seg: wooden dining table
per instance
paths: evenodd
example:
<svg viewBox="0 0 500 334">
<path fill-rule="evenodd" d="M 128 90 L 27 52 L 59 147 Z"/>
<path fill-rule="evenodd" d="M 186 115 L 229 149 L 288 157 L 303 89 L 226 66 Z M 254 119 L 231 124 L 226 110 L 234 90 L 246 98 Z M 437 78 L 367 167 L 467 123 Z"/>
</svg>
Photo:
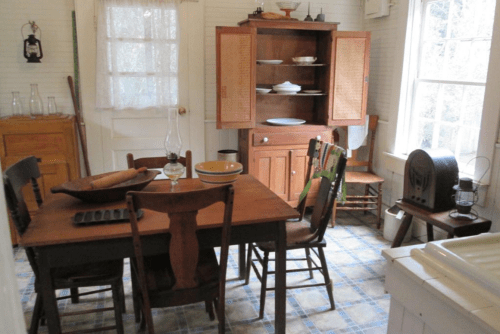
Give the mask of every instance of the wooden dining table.
<svg viewBox="0 0 500 334">
<path fill-rule="evenodd" d="M 20 245 L 26 247 L 34 247 L 37 257 L 41 290 L 49 333 L 61 333 L 55 292 L 52 288 L 51 272 L 53 268 L 71 265 L 90 263 L 134 256 L 131 234 L 131 228 L 128 222 L 82 226 L 74 225 L 73 218 L 77 212 L 125 208 L 125 200 L 108 203 L 87 203 L 66 194 L 59 193 L 46 196 L 43 205 L 32 217 L 32 221 L 20 240 Z M 275 333 L 285 333 L 286 321 L 286 237 L 285 220 L 299 218 L 299 213 L 251 175 L 241 175 L 234 183 L 234 201 L 232 223 L 231 244 L 236 245 L 261 241 L 275 241 L 277 250 L 276 254 Z M 165 253 L 169 251 L 169 222 L 165 219 L 160 219 L 152 212 L 145 210 L 143 217 L 139 221 L 139 229 L 143 242 L 145 256 Z M 220 246 L 223 204 L 220 203 L 199 211 L 197 218 L 197 234 L 200 248 Z M 189 191 L 213 186 L 202 183 L 199 179 L 180 179 L 174 191 Z M 171 184 L 169 180 L 158 180 L 150 183 L 143 191 L 160 192 L 171 192 Z"/>
</svg>

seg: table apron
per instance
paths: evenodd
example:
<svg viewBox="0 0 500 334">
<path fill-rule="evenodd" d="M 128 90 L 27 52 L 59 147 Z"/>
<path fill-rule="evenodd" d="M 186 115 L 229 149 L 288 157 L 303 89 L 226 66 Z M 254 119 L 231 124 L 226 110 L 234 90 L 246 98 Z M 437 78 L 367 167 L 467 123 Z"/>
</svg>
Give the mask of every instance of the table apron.
<svg viewBox="0 0 500 334">
<path fill-rule="evenodd" d="M 130 257 L 134 257 L 134 252 L 131 237 L 110 239 L 98 241 L 81 242 L 35 247 L 37 254 L 44 257 L 50 268 L 69 266 Z M 235 245 L 252 242 L 267 241 L 274 241 L 278 236 L 279 222 L 271 222 L 248 225 L 232 226 L 230 244 Z M 167 253 L 169 249 L 170 233 L 143 236 L 141 239 L 143 246 L 143 254 L 146 256 Z M 204 229 L 197 231 L 198 239 L 200 248 L 207 248 L 220 246 L 222 230 L 221 228 L 215 228 L 213 229 Z"/>
</svg>

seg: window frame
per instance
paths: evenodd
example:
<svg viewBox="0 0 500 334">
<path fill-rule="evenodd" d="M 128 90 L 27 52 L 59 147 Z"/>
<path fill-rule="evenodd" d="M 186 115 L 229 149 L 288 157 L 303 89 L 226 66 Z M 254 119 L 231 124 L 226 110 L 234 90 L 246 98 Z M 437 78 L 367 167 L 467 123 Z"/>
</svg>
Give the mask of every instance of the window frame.
<svg viewBox="0 0 500 334">
<path fill-rule="evenodd" d="M 423 0 L 408 0 L 408 15 L 406 25 L 406 32 L 404 42 L 403 66 L 400 85 L 398 118 L 396 130 L 396 138 L 393 156 L 405 161 L 409 154 L 408 139 L 413 107 L 416 88 L 417 72 L 420 66 L 419 61 L 422 51 L 420 47 L 421 41 L 421 36 L 424 24 L 423 12 L 425 8 Z M 500 116 L 500 108 L 492 108 L 490 100 L 498 100 L 492 98 L 491 79 L 497 74 L 498 70 L 491 66 L 495 48 L 498 44 L 498 36 L 495 36 L 495 31 L 500 27 L 499 12 L 499 5 L 496 4 L 490 52 L 490 59 L 485 85 L 485 91 L 478 143 L 477 157 L 484 157 L 488 159 L 476 159 L 472 162 L 475 166 L 473 178 L 476 182 L 480 180 L 482 185 L 489 185 L 491 178 L 491 167 L 493 163 L 499 116 Z"/>
</svg>

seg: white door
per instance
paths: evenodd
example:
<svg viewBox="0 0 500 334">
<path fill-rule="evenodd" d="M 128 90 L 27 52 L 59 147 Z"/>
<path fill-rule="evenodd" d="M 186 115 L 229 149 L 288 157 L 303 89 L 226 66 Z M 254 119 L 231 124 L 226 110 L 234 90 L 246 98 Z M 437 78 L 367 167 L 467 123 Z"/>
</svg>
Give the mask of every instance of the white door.
<svg viewBox="0 0 500 334">
<path fill-rule="evenodd" d="M 95 28 L 92 24 L 94 7 L 89 5 L 90 1 L 80 0 L 75 0 L 78 40 L 81 89 L 82 93 L 82 108 L 87 130 L 87 140 L 91 170 L 93 175 L 109 171 L 127 169 L 126 154 L 133 153 L 135 158 L 147 156 L 160 156 L 165 154 L 164 143 L 167 123 L 166 118 L 166 110 L 151 110 L 103 111 L 95 110 Z M 193 163 L 204 161 L 204 98 L 203 91 L 204 87 L 203 44 L 203 9 L 204 1 L 197 2 L 184 2 L 179 5 L 181 33 L 179 64 L 179 108 L 186 108 L 186 113 L 179 116 L 179 123 L 183 144 L 181 155 L 188 149 L 193 152 Z"/>
</svg>

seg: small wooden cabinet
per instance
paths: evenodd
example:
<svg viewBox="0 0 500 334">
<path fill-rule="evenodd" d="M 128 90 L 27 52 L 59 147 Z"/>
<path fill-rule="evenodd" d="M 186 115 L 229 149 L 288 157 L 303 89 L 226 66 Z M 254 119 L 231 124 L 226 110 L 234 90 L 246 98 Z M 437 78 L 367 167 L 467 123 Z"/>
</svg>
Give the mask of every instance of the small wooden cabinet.
<svg viewBox="0 0 500 334">
<path fill-rule="evenodd" d="M 11 117 L 0 120 L 0 156 L 2 171 L 14 163 L 28 156 L 33 155 L 40 159 L 39 165 L 41 177 L 38 181 L 43 196 L 50 192 L 50 188 L 57 185 L 80 177 L 80 166 L 78 146 L 74 116 L 63 115 L 61 116 L 44 116 L 35 118 L 25 117 Z M 29 210 L 36 210 L 37 206 L 32 192 L 26 191 L 25 197 Z M 11 235 L 13 244 L 17 244 L 17 234 L 13 225 L 11 223 Z"/>
<path fill-rule="evenodd" d="M 307 161 L 306 152 L 309 140 L 318 136 L 324 140 L 331 141 L 333 128 L 338 126 L 365 124 L 368 84 L 370 33 L 338 31 L 336 23 L 254 19 L 249 19 L 239 22 L 239 27 L 216 27 L 217 83 L 217 128 L 239 128 L 239 140 L 240 158 L 245 170 L 256 177 L 291 205 L 298 205 L 298 196 L 303 188 Z M 292 95 L 275 93 L 257 94 L 256 87 L 269 88 L 286 81 L 301 86 L 302 91 Z M 297 126 L 272 126 L 266 121 L 272 118 L 295 118 L 305 120 L 306 124 Z M 311 56 L 318 58 L 313 64 L 299 65 L 293 62 L 292 57 Z M 282 60 L 281 64 L 263 64 L 258 60 Z M 321 90 L 312 94 L 302 92 L 304 90 Z"/>
</svg>

